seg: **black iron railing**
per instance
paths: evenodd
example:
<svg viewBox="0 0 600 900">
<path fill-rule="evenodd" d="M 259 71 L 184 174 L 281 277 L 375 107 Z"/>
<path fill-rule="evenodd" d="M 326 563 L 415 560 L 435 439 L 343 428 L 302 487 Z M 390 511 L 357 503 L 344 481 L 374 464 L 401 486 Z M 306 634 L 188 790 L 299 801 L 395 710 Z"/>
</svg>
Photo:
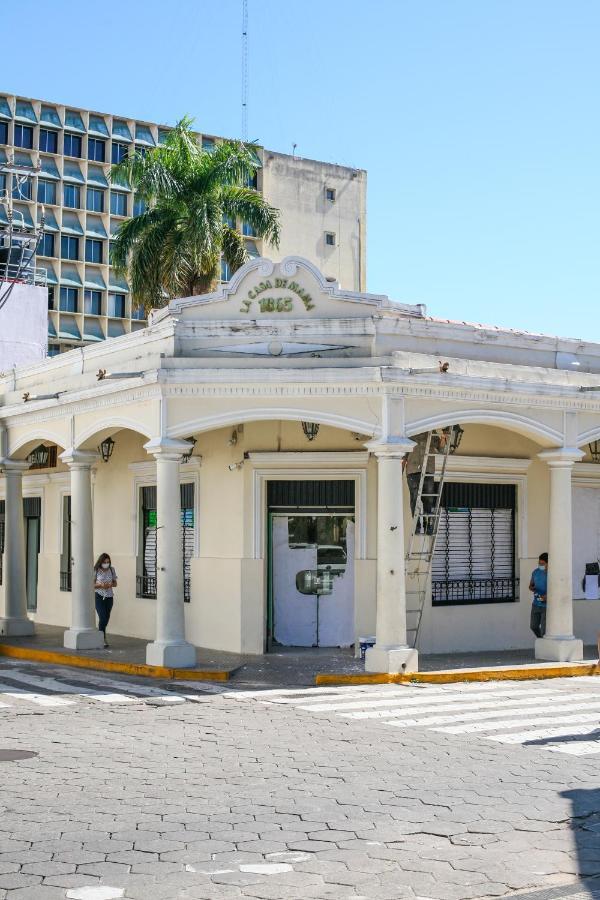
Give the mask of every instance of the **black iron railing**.
<svg viewBox="0 0 600 900">
<path fill-rule="evenodd" d="M 466 605 L 473 603 L 513 602 L 519 598 L 519 578 L 506 578 L 469 579 L 455 580 L 437 580 L 432 583 L 432 602 L 433 606 L 458 605 Z"/>
<path fill-rule="evenodd" d="M 136 596 L 151 599 L 156 599 L 156 576 L 137 576 L 136 583 Z M 184 602 L 190 602 L 190 578 L 184 578 Z"/>
<path fill-rule="evenodd" d="M 139 576 L 138 574 L 136 581 L 137 581 L 136 588 L 136 595 L 139 597 L 154 599 L 156 598 L 156 576 Z"/>
<path fill-rule="evenodd" d="M 72 585 L 71 572 L 66 572 L 60 571 L 60 590 L 63 591 L 70 592 L 72 589 Z"/>
</svg>

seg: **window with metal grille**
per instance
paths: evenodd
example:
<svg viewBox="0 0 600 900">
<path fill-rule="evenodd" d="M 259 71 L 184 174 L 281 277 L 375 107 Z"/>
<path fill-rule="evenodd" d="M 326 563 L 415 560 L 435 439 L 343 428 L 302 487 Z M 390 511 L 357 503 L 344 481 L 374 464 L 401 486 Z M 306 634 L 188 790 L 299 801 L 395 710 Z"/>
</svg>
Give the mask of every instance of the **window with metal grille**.
<svg viewBox="0 0 600 900">
<path fill-rule="evenodd" d="M 138 561 L 137 590 L 137 597 L 156 598 L 157 525 L 156 496 L 156 486 L 141 487 L 140 499 L 141 556 Z M 190 602 L 191 592 L 191 559 L 194 553 L 195 535 L 194 485 L 190 483 L 180 484 L 181 512 L 181 531 L 183 554 L 184 602 Z"/>
<path fill-rule="evenodd" d="M 474 604 L 517 601 L 519 594 L 519 581 L 515 574 L 515 527 L 516 485 L 494 484 L 482 484 L 446 482 L 443 489 L 440 520 L 432 570 L 432 601 L 434 606 Z"/>
<path fill-rule="evenodd" d="M 2 584 L 3 572 L 3 560 L 5 537 L 5 500 L 0 500 L 0 584 Z"/>
<path fill-rule="evenodd" d="M 41 498 L 37 497 L 23 498 L 23 511 L 25 519 L 32 518 L 40 519 L 41 515 Z M 5 546 L 5 521 L 6 517 L 5 510 L 5 500 L 0 500 L 0 585 L 2 584 L 3 578 L 3 557 Z M 39 553 L 39 529 L 37 539 Z"/>
<path fill-rule="evenodd" d="M 71 542 L 71 495 L 64 495 L 62 505 L 62 541 L 60 565 L 60 591 L 71 592 L 71 561 L 72 557 Z"/>
</svg>

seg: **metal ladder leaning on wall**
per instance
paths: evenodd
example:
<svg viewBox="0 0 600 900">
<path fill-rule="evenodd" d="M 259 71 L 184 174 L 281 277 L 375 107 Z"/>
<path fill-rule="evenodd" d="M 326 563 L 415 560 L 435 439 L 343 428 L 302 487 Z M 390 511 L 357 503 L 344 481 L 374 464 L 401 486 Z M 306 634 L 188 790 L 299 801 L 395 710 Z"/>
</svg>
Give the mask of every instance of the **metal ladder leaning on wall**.
<svg viewBox="0 0 600 900">
<path fill-rule="evenodd" d="M 434 432 L 428 432 L 413 518 L 406 560 L 407 608 L 407 631 L 408 643 L 416 648 L 417 646 L 425 603 L 431 582 L 431 572 L 441 512 L 441 503 L 447 463 L 453 441 L 455 426 L 451 426 L 446 434 L 446 442 L 441 452 L 436 452 L 434 445 Z M 434 493 L 424 493 L 425 480 L 427 477 L 427 466 L 430 459 L 439 455 L 442 459 L 438 481 L 429 473 L 434 482 Z M 431 512 L 423 513 L 422 498 L 432 501 L 428 504 Z M 423 525 L 421 534 L 416 533 L 421 519 Z"/>
</svg>

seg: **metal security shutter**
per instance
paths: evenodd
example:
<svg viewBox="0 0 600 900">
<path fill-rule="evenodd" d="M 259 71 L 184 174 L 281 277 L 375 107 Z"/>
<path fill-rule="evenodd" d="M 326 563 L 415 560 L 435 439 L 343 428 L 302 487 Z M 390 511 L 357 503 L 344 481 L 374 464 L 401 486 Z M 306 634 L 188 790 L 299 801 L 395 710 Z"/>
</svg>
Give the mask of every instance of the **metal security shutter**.
<svg viewBox="0 0 600 900">
<path fill-rule="evenodd" d="M 279 481 L 269 481 L 267 485 L 267 502 L 269 509 L 320 509 L 343 510 L 354 509 L 355 499 L 355 482 L 351 480 L 309 480 L 305 481 L 297 480 L 283 480 Z"/>
<path fill-rule="evenodd" d="M 3 570 L 3 558 L 5 539 L 5 501 L 1 499 L 0 504 L 0 584 L 2 584 Z"/>
<path fill-rule="evenodd" d="M 513 485 L 464 484 L 448 482 L 444 486 L 441 505 L 441 514 L 432 571 L 432 605 L 446 605 L 512 601 L 518 598 L 518 581 L 515 577 L 515 521 L 516 489 Z"/>
<path fill-rule="evenodd" d="M 61 556 L 60 585 L 60 590 L 70 592 L 72 584 L 71 571 L 72 566 L 71 561 L 72 554 L 71 543 L 71 496 L 66 494 L 63 498 L 63 546 Z"/>
<path fill-rule="evenodd" d="M 157 538 L 156 486 L 141 488 L 141 511 L 143 531 L 142 566 L 142 574 L 137 576 L 137 596 L 156 598 Z M 184 578 L 184 601 L 189 602 L 191 594 L 191 559 L 194 553 L 195 537 L 194 484 L 182 484 L 180 488 L 182 541 Z"/>
<path fill-rule="evenodd" d="M 27 497 L 23 499 L 23 508 L 25 517 L 37 518 L 41 517 L 41 497 Z"/>
<path fill-rule="evenodd" d="M 156 553 L 157 549 L 156 510 L 156 486 L 141 487 L 141 510 L 143 534 L 142 543 L 142 574 L 137 576 L 137 595 L 142 597 L 151 598 L 156 598 Z"/>
<path fill-rule="evenodd" d="M 184 579 L 184 598 L 185 602 L 190 602 L 191 590 L 191 558 L 193 557 L 195 544 L 195 530 L 194 489 L 194 484 L 182 484 L 180 489 L 181 495 L 181 514 L 183 557 Z"/>
</svg>

